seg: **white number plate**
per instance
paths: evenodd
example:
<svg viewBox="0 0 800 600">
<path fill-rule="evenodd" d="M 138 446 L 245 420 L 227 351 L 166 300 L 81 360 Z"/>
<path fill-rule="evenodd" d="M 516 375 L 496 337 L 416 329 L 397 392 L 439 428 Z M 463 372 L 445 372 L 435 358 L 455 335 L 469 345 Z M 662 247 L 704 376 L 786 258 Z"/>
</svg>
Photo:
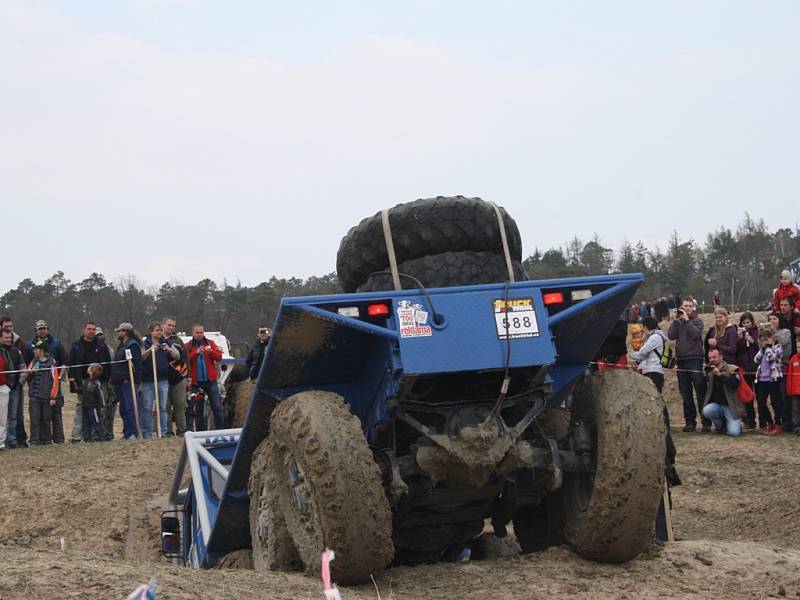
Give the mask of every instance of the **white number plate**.
<svg viewBox="0 0 800 600">
<path fill-rule="evenodd" d="M 532 298 L 515 298 L 507 300 L 501 299 L 493 301 L 493 307 L 498 339 L 510 339 L 537 337 L 539 332 L 538 324 Z"/>
</svg>

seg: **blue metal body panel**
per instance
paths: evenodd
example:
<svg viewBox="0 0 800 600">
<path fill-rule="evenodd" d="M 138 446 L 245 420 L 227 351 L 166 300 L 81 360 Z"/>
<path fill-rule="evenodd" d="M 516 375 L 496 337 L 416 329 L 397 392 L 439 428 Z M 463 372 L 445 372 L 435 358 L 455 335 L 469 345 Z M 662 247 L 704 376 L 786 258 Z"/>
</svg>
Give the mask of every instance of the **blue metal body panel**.
<svg viewBox="0 0 800 600">
<path fill-rule="evenodd" d="M 292 298 L 283 298 L 221 501 L 212 507 L 214 517 L 208 552 L 200 563 L 211 564 L 214 556 L 249 546 L 246 489 L 250 466 L 250 454 L 268 434 L 268 404 L 306 390 L 330 390 L 343 396 L 360 420 L 367 440 L 372 440 L 375 424 L 388 418 L 385 404 L 409 378 L 446 374 L 503 370 L 510 349 L 510 368 L 550 365 L 553 393 L 550 403 L 561 403 L 601 345 L 642 281 L 641 274 L 630 274 L 430 289 L 427 295 L 416 289 L 396 291 Z M 495 317 L 495 301 L 531 299 L 538 327 L 536 335 L 509 340 L 501 339 Z M 405 337 L 398 310 L 415 304 L 428 316 L 420 325 L 431 327 L 429 336 Z M 335 311 L 340 307 L 359 307 L 362 311 L 375 302 L 390 306 L 384 323 L 341 316 Z M 568 300 L 572 290 L 592 290 L 592 296 L 563 308 L 544 306 L 543 293 L 560 290 Z M 444 317 L 443 323 L 433 322 L 434 312 Z"/>
</svg>

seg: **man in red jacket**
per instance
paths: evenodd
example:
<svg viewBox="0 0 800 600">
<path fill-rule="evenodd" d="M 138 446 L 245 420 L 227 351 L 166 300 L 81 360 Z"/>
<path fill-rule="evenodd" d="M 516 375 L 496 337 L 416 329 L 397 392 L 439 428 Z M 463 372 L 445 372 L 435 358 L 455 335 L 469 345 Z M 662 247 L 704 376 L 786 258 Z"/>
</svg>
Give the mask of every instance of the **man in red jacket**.
<svg viewBox="0 0 800 600">
<path fill-rule="evenodd" d="M 218 384 L 218 372 L 216 364 L 222 359 L 222 351 L 213 341 L 205 337 L 203 325 L 195 324 L 192 328 L 192 339 L 187 345 L 188 361 L 191 380 L 192 385 L 203 390 L 210 401 L 214 420 L 214 427 L 218 429 L 224 428 L 224 420 L 221 401 L 221 397 Z M 196 408 L 201 413 L 195 416 L 198 424 L 198 430 L 208 430 L 204 405 Z"/>
</svg>

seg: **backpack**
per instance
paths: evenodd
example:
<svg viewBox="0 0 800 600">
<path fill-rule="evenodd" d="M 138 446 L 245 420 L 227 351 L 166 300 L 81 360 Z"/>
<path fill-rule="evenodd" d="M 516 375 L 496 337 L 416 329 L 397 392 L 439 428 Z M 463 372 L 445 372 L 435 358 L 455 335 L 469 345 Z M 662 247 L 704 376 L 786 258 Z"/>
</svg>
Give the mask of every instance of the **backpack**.
<svg viewBox="0 0 800 600">
<path fill-rule="evenodd" d="M 788 362 L 787 367 L 786 390 L 787 396 L 800 396 L 800 352 L 791 357 Z"/>
<path fill-rule="evenodd" d="M 674 347 L 668 344 L 662 336 L 663 349 L 661 353 L 654 349 L 655 354 L 659 357 L 662 367 L 669 369 L 675 368 L 676 360 Z"/>
</svg>

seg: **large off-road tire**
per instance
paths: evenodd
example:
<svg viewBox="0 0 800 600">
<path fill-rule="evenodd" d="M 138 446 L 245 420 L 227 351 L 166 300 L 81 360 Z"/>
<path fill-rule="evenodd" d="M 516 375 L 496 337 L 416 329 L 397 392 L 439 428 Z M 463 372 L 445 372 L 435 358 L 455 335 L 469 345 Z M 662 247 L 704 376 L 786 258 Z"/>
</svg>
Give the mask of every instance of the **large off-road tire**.
<svg viewBox="0 0 800 600">
<path fill-rule="evenodd" d="M 242 427 L 253 395 L 253 390 L 256 383 L 248 378 L 242 381 L 227 383 L 227 390 L 226 399 L 232 409 L 230 415 L 229 426 L 233 428 Z"/>
<path fill-rule="evenodd" d="M 398 265 L 399 272 L 413 276 L 427 288 L 504 282 L 508 280 L 508 270 L 503 257 L 489 252 L 462 251 L 464 252 L 446 252 L 403 262 Z M 358 292 L 390 290 L 394 289 L 391 275 L 387 273 L 374 275 L 357 288 Z M 516 280 L 524 280 L 528 278 L 519 261 L 511 261 Z M 417 287 L 412 280 L 401 278 L 401 284 L 404 289 Z"/>
<path fill-rule="evenodd" d="M 321 553 L 327 548 L 333 549 L 337 555 L 331 565 L 332 578 L 339 583 L 357 583 L 368 581 L 370 574 L 387 566 L 393 558 L 392 513 L 384 492 L 378 467 L 363 435 L 359 421 L 349 410 L 340 396 L 329 392 L 311 391 L 297 394 L 280 403 L 273 413 L 269 437 L 264 441 L 267 466 L 268 506 L 274 518 L 283 517 L 288 535 L 307 573 L 319 574 Z"/>
<path fill-rule="evenodd" d="M 395 251 L 398 263 L 444 252 L 468 250 L 503 254 L 499 224 L 493 206 L 479 198 L 467 198 L 462 196 L 448 197 L 441 196 L 397 205 L 389 211 L 389 219 Z M 337 257 L 337 274 L 344 292 L 352 292 L 365 281 L 371 273 L 387 269 L 389 262 L 382 226 L 381 214 L 377 213 L 350 229 L 341 242 Z M 503 214 L 511 259 L 521 261 L 522 247 L 519 231 L 513 219 L 503 210 Z"/>
<path fill-rule="evenodd" d="M 303 567 L 288 531 L 283 514 L 271 503 L 273 490 L 276 484 L 275 468 L 270 464 L 270 458 L 267 448 L 269 439 L 264 439 L 251 456 L 251 471 L 248 483 L 248 490 L 250 501 L 250 526 L 253 567 L 258 571 L 276 570 L 283 571 L 299 570 Z"/>
<path fill-rule="evenodd" d="M 586 377 L 577 387 L 573 396 L 571 427 L 583 422 L 591 432 L 596 468 L 593 476 L 583 473 L 566 473 L 562 492 L 564 528 L 566 539 L 577 553 L 588 559 L 604 562 L 624 562 L 637 556 L 653 537 L 655 519 L 663 491 L 665 461 L 665 429 L 662 400 L 649 380 L 634 372 L 625 370 L 609 370 Z"/>
</svg>

